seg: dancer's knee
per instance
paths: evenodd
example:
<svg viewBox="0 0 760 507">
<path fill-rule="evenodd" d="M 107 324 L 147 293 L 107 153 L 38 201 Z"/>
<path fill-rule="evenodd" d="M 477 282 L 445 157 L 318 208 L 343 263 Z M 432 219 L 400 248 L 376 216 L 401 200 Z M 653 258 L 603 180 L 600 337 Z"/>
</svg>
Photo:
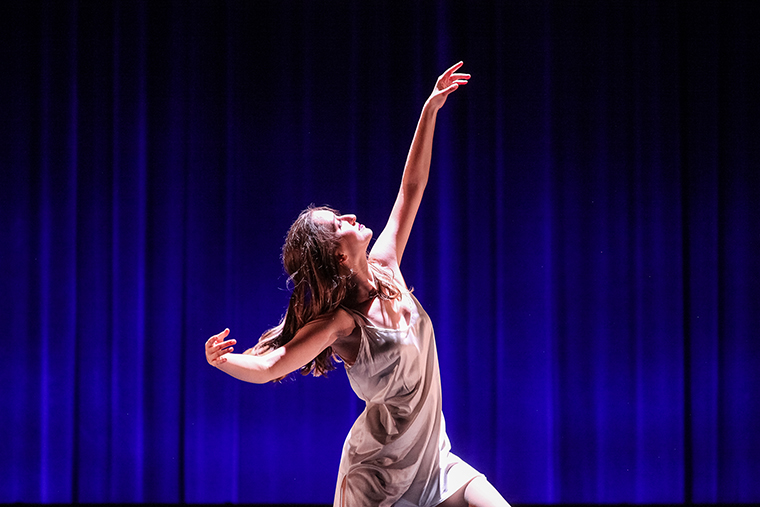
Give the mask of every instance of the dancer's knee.
<svg viewBox="0 0 760 507">
<path fill-rule="evenodd" d="M 506 500 L 502 496 L 487 480 L 483 475 L 472 480 L 466 487 L 464 493 L 464 499 L 470 507 L 510 507 Z"/>
</svg>

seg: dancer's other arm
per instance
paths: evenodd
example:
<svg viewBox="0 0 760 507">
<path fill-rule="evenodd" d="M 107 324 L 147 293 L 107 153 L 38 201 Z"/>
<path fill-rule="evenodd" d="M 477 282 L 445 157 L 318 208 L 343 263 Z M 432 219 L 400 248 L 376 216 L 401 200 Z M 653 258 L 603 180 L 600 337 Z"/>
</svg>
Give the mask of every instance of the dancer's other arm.
<svg viewBox="0 0 760 507">
<path fill-rule="evenodd" d="M 345 310 L 339 309 L 332 313 L 308 323 L 296 333 L 292 340 L 283 346 L 260 355 L 240 354 L 232 353 L 236 340 L 225 340 L 230 331 L 226 329 L 222 332 L 209 338 L 205 344 L 206 356 L 208 363 L 236 378 L 247 382 L 263 384 L 282 377 L 302 367 L 317 356 L 336 341 L 352 333 L 355 327 L 355 321 Z"/>
</svg>

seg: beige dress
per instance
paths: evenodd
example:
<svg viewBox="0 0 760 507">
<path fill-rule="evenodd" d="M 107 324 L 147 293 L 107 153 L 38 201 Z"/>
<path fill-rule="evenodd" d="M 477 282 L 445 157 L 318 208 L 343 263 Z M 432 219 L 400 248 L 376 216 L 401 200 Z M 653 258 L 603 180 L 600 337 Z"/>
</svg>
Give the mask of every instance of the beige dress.
<svg viewBox="0 0 760 507">
<path fill-rule="evenodd" d="M 362 314 L 349 310 L 362 330 L 358 354 L 354 363 L 345 367 L 353 390 L 367 405 L 351 428 L 343 448 L 334 502 L 334 507 L 365 507 L 408 506 L 429 507 L 437 505 L 480 474 L 451 452 L 442 411 L 440 376 L 433 328 L 429 317 L 414 296 L 406 293 L 402 301 L 411 311 L 410 326 L 399 330 L 371 326 Z"/>
</svg>

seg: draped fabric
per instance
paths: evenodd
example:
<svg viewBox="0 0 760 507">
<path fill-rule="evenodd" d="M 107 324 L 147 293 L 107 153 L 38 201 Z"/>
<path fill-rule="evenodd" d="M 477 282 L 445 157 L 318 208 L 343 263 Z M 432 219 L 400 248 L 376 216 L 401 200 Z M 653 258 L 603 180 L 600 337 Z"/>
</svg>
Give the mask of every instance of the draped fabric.
<svg viewBox="0 0 760 507">
<path fill-rule="evenodd" d="M 473 80 L 449 98 L 438 119 L 430 182 L 401 267 L 435 325 L 441 365 L 444 409 L 453 450 L 483 473 L 513 503 L 698 503 L 760 501 L 760 263 L 760 64 L 760 3 L 747 1 L 264 2 L 12 1 L 0 3 L 0 314 L 3 324 L 0 412 L 0 502 L 150 502 L 330 503 L 343 439 L 361 408 L 340 368 L 327 378 L 300 378 L 266 386 L 242 384 L 205 364 L 204 340 L 228 326 L 242 347 L 252 346 L 262 331 L 278 322 L 287 304 L 287 286 L 278 257 L 285 230 L 309 203 L 337 206 L 379 232 L 391 208 L 420 108 L 441 71 L 461 59 Z"/>
</svg>

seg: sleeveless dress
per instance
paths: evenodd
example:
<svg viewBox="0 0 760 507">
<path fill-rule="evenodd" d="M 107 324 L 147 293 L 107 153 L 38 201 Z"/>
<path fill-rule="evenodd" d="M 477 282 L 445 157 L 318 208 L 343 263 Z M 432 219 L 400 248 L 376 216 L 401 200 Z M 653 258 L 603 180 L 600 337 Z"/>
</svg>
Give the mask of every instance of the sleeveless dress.
<svg viewBox="0 0 760 507">
<path fill-rule="evenodd" d="M 440 376 L 433 328 L 430 318 L 413 295 L 405 293 L 401 302 L 411 310 L 409 325 L 399 330 L 374 326 L 360 313 L 347 309 L 361 329 L 361 341 L 355 362 L 345 367 L 352 389 L 367 405 L 350 430 L 343 447 L 333 507 L 432 507 L 443 501 L 480 474 L 473 468 L 450 452 L 450 443 L 446 433 L 442 409 Z"/>
</svg>

